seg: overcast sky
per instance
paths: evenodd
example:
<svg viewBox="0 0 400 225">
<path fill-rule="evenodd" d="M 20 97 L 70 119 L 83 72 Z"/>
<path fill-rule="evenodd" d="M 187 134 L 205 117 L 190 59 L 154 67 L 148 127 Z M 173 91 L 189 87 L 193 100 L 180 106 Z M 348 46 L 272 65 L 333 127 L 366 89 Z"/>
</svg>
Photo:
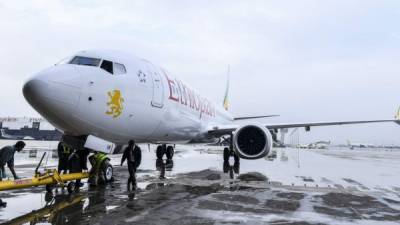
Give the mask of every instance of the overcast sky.
<svg viewBox="0 0 400 225">
<path fill-rule="evenodd" d="M 90 49 L 120 49 L 149 60 L 165 68 L 217 103 L 222 104 L 228 64 L 231 68 L 230 111 L 236 116 L 267 114 L 280 114 L 280 118 L 266 119 L 262 122 L 293 122 L 370 119 L 391 119 L 400 104 L 400 25 L 400 1 L 337 0 L 333 1 L 306 0 L 300 1 L 152 1 L 0 1 L 0 76 L 2 85 L 0 89 L 0 116 L 39 116 L 23 99 L 21 88 L 25 80 L 36 72 L 55 63 L 79 50 Z M 400 144 L 400 126 L 393 124 L 381 124 L 318 128 L 300 135 L 302 142 L 317 140 L 330 140 L 341 143 L 348 139 L 358 142 Z"/>
</svg>

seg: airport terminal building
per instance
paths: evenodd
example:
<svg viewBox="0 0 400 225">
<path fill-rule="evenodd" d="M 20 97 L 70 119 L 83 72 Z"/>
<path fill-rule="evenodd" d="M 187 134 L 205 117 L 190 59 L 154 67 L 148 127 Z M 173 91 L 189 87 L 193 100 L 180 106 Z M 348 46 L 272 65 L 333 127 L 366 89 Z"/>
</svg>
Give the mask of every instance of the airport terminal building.
<svg viewBox="0 0 400 225">
<path fill-rule="evenodd" d="M 39 140 L 56 141 L 61 139 L 62 133 L 54 128 L 52 125 L 45 120 L 41 118 L 21 117 L 2 117 L 0 120 L 0 139 L 5 139 L 28 140 Z"/>
</svg>

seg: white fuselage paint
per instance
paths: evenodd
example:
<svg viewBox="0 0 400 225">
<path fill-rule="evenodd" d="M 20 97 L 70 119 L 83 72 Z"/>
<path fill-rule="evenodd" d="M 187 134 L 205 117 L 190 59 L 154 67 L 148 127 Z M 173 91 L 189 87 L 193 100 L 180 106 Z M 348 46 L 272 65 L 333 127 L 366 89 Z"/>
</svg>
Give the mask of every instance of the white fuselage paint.
<svg viewBox="0 0 400 225">
<path fill-rule="evenodd" d="M 207 135 L 207 131 L 216 126 L 232 124 L 233 120 L 231 116 L 222 106 L 216 105 L 200 95 L 173 75 L 147 61 L 123 53 L 112 51 L 83 51 L 75 55 L 96 58 L 122 64 L 126 67 L 126 74 L 113 75 L 99 67 L 62 63 L 48 68 L 31 78 L 24 86 L 24 94 L 29 103 L 45 118 L 56 127 L 66 134 L 75 136 L 86 135 L 92 135 L 119 144 L 125 144 L 131 139 L 141 142 L 166 143 L 209 142 L 214 140 Z M 112 105 L 108 105 L 110 98 L 108 93 L 112 94 L 115 89 L 119 91 L 123 99 L 121 113 L 115 118 L 105 112 L 111 110 Z"/>
</svg>

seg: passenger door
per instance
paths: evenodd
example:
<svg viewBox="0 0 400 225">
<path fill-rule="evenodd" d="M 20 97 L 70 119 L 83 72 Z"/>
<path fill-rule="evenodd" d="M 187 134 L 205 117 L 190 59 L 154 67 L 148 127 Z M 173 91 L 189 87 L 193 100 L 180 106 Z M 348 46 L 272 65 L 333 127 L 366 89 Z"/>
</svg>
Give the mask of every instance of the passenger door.
<svg viewBox="0 0 400 225">
<path fill-rule="evenodd" d="M 153 94 L 151 104 L 154 107 L 162 108 L 163 106 L 163 86 L 161 78 L 159 73 L 155 66 L 150 63 L 151 62 L 146 62 L 148 69 L 150 75 L 153 83 Z"/>
</svg>

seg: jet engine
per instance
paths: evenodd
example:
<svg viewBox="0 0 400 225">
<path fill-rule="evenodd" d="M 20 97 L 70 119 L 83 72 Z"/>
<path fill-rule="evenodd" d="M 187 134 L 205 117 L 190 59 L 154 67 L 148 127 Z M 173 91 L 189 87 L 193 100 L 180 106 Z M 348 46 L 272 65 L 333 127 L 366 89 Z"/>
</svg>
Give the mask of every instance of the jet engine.
<svg viewBox="0 0 400 225">
<path fill-rule="evenodd" d="M 265 157 L 269 153 L 272 148 L 273 141 L 272 136 L 269 130 L 265 127 L 261 125 L 257 124 L 244 125 L 236 129 L 233 135 L 233 143 L 235 152 L 242 158 L 247 159 L 257 159 Z"/>
</svg>

